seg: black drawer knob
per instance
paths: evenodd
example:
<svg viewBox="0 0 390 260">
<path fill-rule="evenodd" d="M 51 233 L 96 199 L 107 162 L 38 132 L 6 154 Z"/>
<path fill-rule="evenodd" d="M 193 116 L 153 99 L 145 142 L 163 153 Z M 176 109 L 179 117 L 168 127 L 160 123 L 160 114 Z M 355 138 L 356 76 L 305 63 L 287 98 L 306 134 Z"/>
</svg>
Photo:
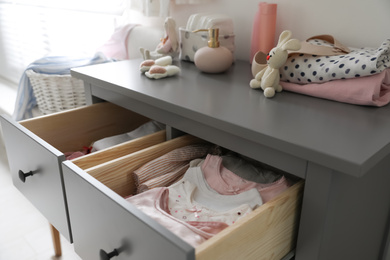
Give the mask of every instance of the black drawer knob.
<svg viewBox="0 0 390 260">
<path fill-rule="evenodd" d="M 100 253 L 100 260 L 108 260 L 116 256 L 117 256 L 123 252 L 125 254 L 129 254 L 130 252 L 130 244 L 128 240 L 127 239 L 123 239 L 122 244 L 121 246 L 113 250 L 112 252 L 108 253 L 101 249 L 99 253 Z"/>
<path fill-rule="evenodd" d="M 32 176 L 33 176 L 33 172 L 32 171 L 25 173 L 21 170 L 19 170 L 18 176 L 19 174 L 19 178 L 23 183 L 25 182 L 27 177 Z"/>
<path fill-rule="evenodd" d="M 103 260 L 108 260 L 115 256 L 118 256 L 120 252 L 116 249 L 115 249 L 111 252 L 110 253 L 106 253 L 105 251 L 101 249 L 100 252 L 100 259 Z"/>
</svg>

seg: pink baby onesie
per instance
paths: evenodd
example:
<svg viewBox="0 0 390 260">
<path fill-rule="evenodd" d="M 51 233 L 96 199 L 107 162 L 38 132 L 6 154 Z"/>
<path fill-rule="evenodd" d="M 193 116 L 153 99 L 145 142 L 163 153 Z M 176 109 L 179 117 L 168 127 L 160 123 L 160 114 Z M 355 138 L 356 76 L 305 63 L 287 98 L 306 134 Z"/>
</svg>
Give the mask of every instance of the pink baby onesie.
<svg viewBox="0 0 390 260">
<path fill-rule="evenodd" d="M 168 204 L 171 215 L 184 221 L 202 221 L 223 222 L 229 225 L 233 224 L 239 219 L 253 211 L 255 207 L 262 205 L 262 200 L 258 191 L 255 189 L 248 190 L 240 194 L 234 195 L 221 195 L 214 191 L 207 185 L 200 167 L 195 167 L 187 170 L 183 178 L 178 182 L 168 187 L 169 191 L 169 200 Z"/>
<path fill-rule="evenodd" d="M 288 188 L 288 184 L 286 178 L 283 176 L 275 182 L 265 184 L 248 181 L 238 176 L 226 168 L 222 164 L 222 158 L 218 156 L 208 154 L 205 160 L 202 164 L 201 167 L 208 185 L 214 190 L 219 193 L 225 195 L 239 194 L 248 190 L 255 188 L 258 190 L 261 196 L 264 203 L 270 200 Z"/>
<path fill-rule="evenodd" d="M 168 202 L 169 190 L 165 187 L 160 187 L 149 190 L 137 195 L 127 198 L 126 200 L 131 203 L 140 210 L 176 235 L 194 247 L 195 247 L 219 232 L 228 226 L 227 224 L 220 222 L 200 222 L 182 221 L 170 215 L 168 208 Z"/>
<path fill-rule="evenodd" d="M 168 188 L 164 187 L 154 188 L 126 199 L 127 201 L 131 203 L 147 215 L 190 244 L 195 247 L 232 224 L 240 218 L 249 213 L 257 206 L 263 204 L 259 193 L 256 189 L 252 189 L 238 195 L 221 195 L 211 189 L 206 182 L 200 167 L 189 168 L 181 180 Z M 199 202 L 205 202 L 210 208 L 203 205 Z"/>
</svg>

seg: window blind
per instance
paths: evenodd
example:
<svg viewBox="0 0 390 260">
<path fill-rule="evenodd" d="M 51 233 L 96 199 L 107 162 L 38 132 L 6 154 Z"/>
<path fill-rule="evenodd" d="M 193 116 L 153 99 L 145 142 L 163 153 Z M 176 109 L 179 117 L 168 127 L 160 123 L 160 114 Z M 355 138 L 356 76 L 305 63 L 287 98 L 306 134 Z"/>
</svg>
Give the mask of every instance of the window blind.
<svg viewBox="0 0 390 260">
<path fill-rule="evenodd" d="M 61 0 L 54 1 L 50 0 L 0 0 L 0 76 L 13 82 L 17 83 L 26 67 L 35 60 L 45 56 L 66 56 L 87 57 L 95 55 L 95 50 L 105 42 L 113 32 L 115 27 L 115 19 L 121 15 L 124 9 L 124 0 Z"/>
</svg>

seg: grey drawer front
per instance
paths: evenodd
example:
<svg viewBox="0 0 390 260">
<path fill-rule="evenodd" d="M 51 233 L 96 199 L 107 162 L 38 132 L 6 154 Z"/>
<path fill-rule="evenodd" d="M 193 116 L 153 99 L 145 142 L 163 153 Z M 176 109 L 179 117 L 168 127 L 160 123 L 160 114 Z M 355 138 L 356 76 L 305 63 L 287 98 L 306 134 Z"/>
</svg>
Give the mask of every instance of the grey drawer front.
<svg viewBox="0 0 390 260">
<path fill-rule="evenodd" d="M 98 260 L 100 251 L 103 250 L 107 253 L 111 252 L 115 249 L 122 248 L 123 250 L 119 255 L 115 257 L 116 260 L 129 259 L 134 259 L 151 260 L 155 259 L 166 260 L 195 260 L 195 251 L 193 247 L 189 245 L 182 240 L 165 229 L 104 185 L 86 173 L 69 161 L 65 161 L 62 165 L 68 201 L 70 218 L 72 224 L 73 238 L 75 250 L 83 260 Z"/>
<path fill-rule="evenodd" d="M 44 215 L 53 226 L 71 242 L 71 235 L 65 197 L 63 185 L 61 163 L 64 159 L 64 155 L 22 126 L 12 120 L 7 116 L 0 117 L 6 149 L 14 186 Z M 26 178 L 24 183 L 19 177 L 20 170 L 26 173 L 32 171 L 33 175 Z"/>
</svg>

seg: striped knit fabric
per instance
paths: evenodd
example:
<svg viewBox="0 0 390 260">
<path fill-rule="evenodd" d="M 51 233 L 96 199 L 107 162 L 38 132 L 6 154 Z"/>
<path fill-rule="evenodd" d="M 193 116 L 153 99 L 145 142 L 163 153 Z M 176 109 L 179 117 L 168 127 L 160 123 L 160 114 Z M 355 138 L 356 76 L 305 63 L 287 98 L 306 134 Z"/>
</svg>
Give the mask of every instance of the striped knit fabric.
<svg viewBox="0 0 390 260">
<path fill-rule="evenodd" d="M 173 171 L 146 181 L 142 184 L 141 183 L 138 187 L 137 193 L 141 193 L 147 190 L 158 187 L 166 187 L 180 180 L 189 168 L 189 164 L 187 164 L 182 167 L 178 168 Z"/>
<path fill-rule="evenodd" d="M 206 144 L 195 144 L 176 149 L 170 152 L 147 163 L 138 169 L 134 171 L 133 176 L 139 193 L 148 189 L 156 187 L 164 187 L 168 186 L 177 180 L 185 173 L 189 166 L 190 161 L 194 159 L 205 157 L 210 149 L 210 145 Z"/>
</svg>

